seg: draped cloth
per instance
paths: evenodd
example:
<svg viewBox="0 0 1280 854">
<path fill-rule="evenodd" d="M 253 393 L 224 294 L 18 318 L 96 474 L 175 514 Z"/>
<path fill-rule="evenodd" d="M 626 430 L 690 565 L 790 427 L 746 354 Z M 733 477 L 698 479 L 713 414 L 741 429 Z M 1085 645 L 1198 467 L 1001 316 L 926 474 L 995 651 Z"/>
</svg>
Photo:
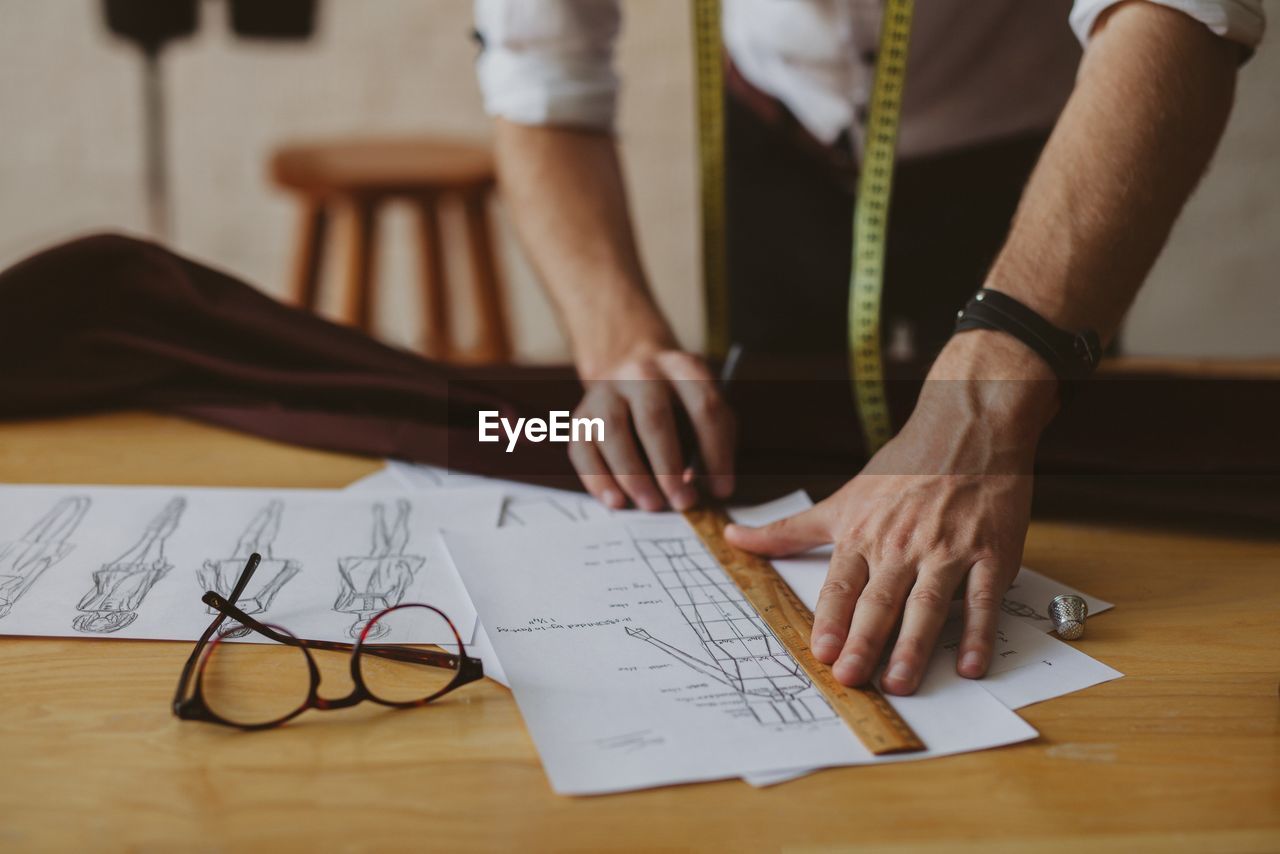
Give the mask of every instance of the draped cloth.
<svg viewBox="0 0 1280 854">
<path fill-rule="evenodd" d="M 46 417 L 111 409 L 151 408 L 286 442 L 376 457 L 392 457 L 553 486 L 577 487 L 564 445 L 523 442 L 510 454 L 504 444 L 477 443 L 477 412 L 490 409 L 511 420 L 573 409 L 582 390 L 569 367 L 458 367 L 431 361 L 281 303 L 235 278 L 149 243 L 104 234 L 46 249 L 0 274 L 0 418 Z M 1087 382 L 1042 438 L 1037 462 L 1039 508 L 1079 516 L 1239 522 L 1273 525 L 1280 521 L 1280 382 L 1273 380 L 1203 379 L 1153 372 Z M 802 487 L 821 497 L 857 472 L 865 461 L 842 358 L 747 356 L 732 400 L 739 424 L 739 499 L 754 500 Z M 920 381 L 909 377 L 890 384 L 898 424 L 909 414 Z"/>
</svg>

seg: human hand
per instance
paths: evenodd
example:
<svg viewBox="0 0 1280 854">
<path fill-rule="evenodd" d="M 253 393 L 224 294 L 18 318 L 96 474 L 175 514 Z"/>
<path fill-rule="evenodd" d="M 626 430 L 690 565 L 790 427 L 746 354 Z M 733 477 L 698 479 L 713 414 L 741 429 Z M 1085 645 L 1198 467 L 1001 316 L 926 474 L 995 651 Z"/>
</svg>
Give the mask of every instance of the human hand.
<svg viewBox="0 0 1280 854">
<path fill-rule="evenodd" d="M 713 496 L 726 499 L 734 489 L 735 421 L 710 371 L 700 357 L 677 350 L 653 347 L 644 349 L 584 378 L 586 392 L 573 417 L 602 418 L 606 426 L 603 442 L 571 442 L 569 456 L 586 489 L 608 508 L 619 509 L 626 506 L 628 498 L 643 510 L 658 511 L 669 505 L 679 511 L 694 506 L 698 493 L 685 473 L 689 462 L 681 448 L 675 406 L 680 404 L 692 425 Z"/>
<path fill-rule="evenodd" d="M 834 542 L 835 548 L 815 612 L 811 648 L 818 661 L 833 665 L 833 674 L 843 685 L 859 685 L 871 679 L 896 624 L 901 627 L 881 683 L 890 694 L 911 694 L 918 688 L 957 589 L 964 585 L 964 627 L 956 666 L 960 675 L 975 679 L 985 674 L 990 663 L 1002 597 L 1018 570 L 1029 519 L 1033 460 L 1037 441 L 1055 406 L 1056 384 L 1047 366 L 1018 361 L 1019 382 L 952 381 L 959 373 L 935 368 L 911 418 L 900 433 L 874 456 L 863 471 L 836 493 L 805 512 L 759 528 L 732 525 L 725 530 L 729 543 L 749 551 L 780 558 Z M 978 333 L 950 352 L 954 360 L 981 341 Z M 995 354 L 1022 346 L 1009 339 L 991 344 Z"/>
</svg>

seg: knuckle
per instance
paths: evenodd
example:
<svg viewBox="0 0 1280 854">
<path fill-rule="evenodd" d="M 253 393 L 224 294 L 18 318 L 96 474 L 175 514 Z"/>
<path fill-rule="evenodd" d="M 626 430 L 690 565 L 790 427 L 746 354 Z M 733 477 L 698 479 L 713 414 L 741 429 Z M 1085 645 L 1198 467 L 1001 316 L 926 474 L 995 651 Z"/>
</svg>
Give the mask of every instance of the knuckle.
<svg viewBox="0 0 1280 854">
<path fill-rule="evenodd" d="M 841 578 L 828 578 L 822 585 L 819 592 L 819 599 L 846 599 L 853 598 L 856 592 L 853 584 L 848 580 Z"/>
<path fill-rule="evenodd" d="M 662 427 L 666 411 L 665 400 L 657 398 L 646 398 L 634 407 L 634 415 L 637 426 L 646 431 L 656 431 Z"/>
<path fill-rule="evenodd" d="M 623 425 L 629 416 L 627 403 L 622 397 L 612 396 L 601 400 L 597 406 L 592 408 L 593 412 L 597 410 L 607 419 L 611 422 Z"/>
<path fill-rule="evenodd" d="M 873 607 L 888 609 L 894 608 L 897 604 L 897 598 L 892 591 L 880 586 L 872 586 L 866 588 L 862 593 L 859 601 Z"/>
<path fill-rule="evenodd" d="M 899 638 L 893 653 L 893 658 L 900 661 L 905 661 L 914 665 L 922 664 L 927 656 L 927 646 L 923 638 L 916 636 L 904 636 Z"/>
<path fill-rule="evenodd" d="M 977 546 L 969 550 L 967 556 L 971 565 L 985 564 L 998 565 L 999 561 L 994 550 L 984 546 Z"/>
<path fill-rule="evenodd" d="M 944 608 L 949 604 L 949 599 L 937 587 L 928 586 L 926 587 L 918 587 L 912 591 L 908 598 L 910 604 L 924 607 L 933 610 Z"/>
<path fill-rule="evenodd" d="M 815 615 L 814 625 L 812 633 L 813 638 L 826 634 L 835 634 L 843 638 L 847 635 L 850 629 L 850 625 L 848 620 L 841 622 L 826 616 Z"/>
<path fill-rule="evenodd" d="M 1003 597 L 990 588 L 983 587 L 971 590 L 967 593 L 966 602 L 969 608 L 978 610 L 991 611 L 998 609 L 1003 603 Z"/>
<path fill-rule="evenodd" d="M 795 525 L 793 521 L 794 517 L 787 517 L 769 524 L 764 527 L 763 531 L 768 534 L 774 536 L 788 536 L 792 531 Z"/>
<path fill-rule="evenodd" d="M 690 418 L 699 423 L 713 423 L 716 417 L 715 408 L 710 396 L 704 392 L 699 392 L 688 396 L 686 408 Z"/>
<path fill-rule="evenodd" d="M 845 652 L 865 658 L 873 658 L 879 655 L 880 649 L 880 643 L 865 632 L 858 632 L 851 635 L 846 642 Z"/>
<path fill-rule="evenodd" d="M 888 560 L 898 562 L 907 562 L 913 543 L 913 535 L 910 530 L 895 526 L 887 530 L 878 532 L 874 539 L 877 544 L 877 551 L 882 560 Z"/>
<path fill-rule="evenodd" d="M 841 528 L 840 532 L 835 539 L 835 551 L 843 555 L 850 556 L 863 554 L 862 546 L 864 542 L 862 529 L 856 525 L 848 525 Z"/>
<path fill-rule="evenodd" d="M 647 356 L 634 359 L 624 364 L 618 373 L 623 382 L 646 382 L 652 380 L 660 379 L 662 375 L 660 368 L 660 356 Z"/>
<path fill-rule="evenodd" d="M 711 388 L 704 388 L 696 398 L 694 404 L 700 416 L 709 421 L 716 422 L 725 420 L 729 413 L 728 408 L 723 398 Z"/>
<path fill-rule="evenodd" d="M 651 479 L 647 474 L 634 472 L 616 472 L 615 477 L 620 484 L 630 493 L 641 492 L 650 492 L 654 489 Z"/>
</svg>

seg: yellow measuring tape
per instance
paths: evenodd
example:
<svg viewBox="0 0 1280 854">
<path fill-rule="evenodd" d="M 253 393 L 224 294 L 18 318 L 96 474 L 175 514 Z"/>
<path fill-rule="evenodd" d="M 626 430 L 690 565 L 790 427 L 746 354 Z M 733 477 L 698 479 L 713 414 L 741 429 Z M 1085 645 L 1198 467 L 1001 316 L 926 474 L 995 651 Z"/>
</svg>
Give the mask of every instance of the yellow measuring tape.
<svg viewBox="0 0 1280 854">
<path fill-rule="evenodd" d="M 728 351 L 729 302 L 728 298 L 725 199 L 724 70 L 722 48 L 720 0 L 695 0 L 693 7 L 693 27 L 695 44 L 699 156 L 701 192 L 704 299 L 707 332 L 706 349 L 711 357 L 722 358 Z"/>
<path fill-rule="evenodd" d="M 895 150 L 902 103 L 913 0 L 887 0 L 884 10 L 854 216 L 853 260 L 849 304 L 849 357 L 856 404 L 868 453 L 873 455 L 893 436 L 885 388 L 881 344 L 881 308 Z"/>
<path fill-rule="evenodd" d="M 853 258 L 849 305 L 849 357 L 855 400 L 869 455 L 888 442 L 893 432 L 885 390 L 881 343 L 881 309 L 892 180 L 914 0 L 885 0 L 854 219 Z M 703 269 L 707 320 L 707 350 L 714 356 L 721 356 L 728 348 L 728 288 L 726 270 L 724 167 L 724 86 L 720 20 L 720 0 L 693 0 L 702 208 Z"/>
</svg>

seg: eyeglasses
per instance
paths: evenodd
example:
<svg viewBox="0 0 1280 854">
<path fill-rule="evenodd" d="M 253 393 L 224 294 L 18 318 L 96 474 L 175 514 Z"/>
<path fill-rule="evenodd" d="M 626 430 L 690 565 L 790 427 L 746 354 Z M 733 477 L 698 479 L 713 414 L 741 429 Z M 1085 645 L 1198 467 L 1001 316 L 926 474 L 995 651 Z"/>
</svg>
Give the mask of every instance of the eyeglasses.
<svg viewBox="0 0 1280 854">
<path fill-rule="evenodd" d="M 481 660 L 467 656 L 458 630 L 442 611 L 427 604 L 399 604 L 382 610 L 366 623 L 355 644 L 300 639 L 280 626 L 261 623 L 235 606 L 262 559 L 258 553 L 252 553 L 228 597 L 210 590 L 201 600 L 217 613 L 183 667 L 172 708 L 179 719 L 205 721 L 252 731 L 280 726 L 308 709 L 328 710 L 350 707 L 367 700 L 398 709 L 422 706 L 459 687 L 484 677 Z M 349 653 L 353 689 L 346 697 L 327 699 L 319 696 L 320 672 L 310 651 L 315 650 Z M 411 632 L 413 637 L 428 638 L 436 649 L 365 643 L 368 637 L 401 637 Z M 228 639 L 254 632 L 271 643 L 236 643 Z M 223 629 L 228 618 L 238 624 Z"/>
</svg>

